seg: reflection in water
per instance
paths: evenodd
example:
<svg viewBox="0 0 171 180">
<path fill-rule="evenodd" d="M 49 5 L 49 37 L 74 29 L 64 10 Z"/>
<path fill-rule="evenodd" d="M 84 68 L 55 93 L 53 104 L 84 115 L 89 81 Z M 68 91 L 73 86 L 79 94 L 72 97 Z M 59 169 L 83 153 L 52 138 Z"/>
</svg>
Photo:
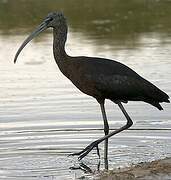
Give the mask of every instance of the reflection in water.
<svg viewBox="0 0 171 180">
<path fill-rule="evenodd" d="M 126 3 L 124 1 L 112 0 L 108 0 L 107 4 L 104 0 L 69 0 L 56 1 L 50 0 L 31 0 L 27 1 L 19 0 L 12 0 L 8 1 L 0 1 L 0 25 L 1 33 L 7 34 L 8 33 L 21 34 L 24 30 L 24 32 L 29 31 L 37 26 L 48 13 L 52 11 L 57 11 L 62 10 L 66 16 L 73 32 L 82 32 L 84 36 L 91 37 L 96 37 L 98 44 L 104 43 L 109 45 L 114 43 L 119 44 L 135 47 L 137 46 L 136 42 L 139 42 L 139 38 L 142 33 L 150 33 L 155 32 L 159 33 L 161 37 L 160 40 L 162 41 L 168 37 L 170 33 L 171 27 L 170 21 L 171 13 L 171 2 L 167 0 L 158 0 L 160 1 L 152 0 L 148 1 L 144 0 L 140 1 L 131 0 Z M 129 44 L 127 43 L 129 40 Z"/>
<path fill-rule="evenodd" d="M 101 163 L 99 167 L 99 160 L 95 150 L 79 165 L 77 158 L 67 157 L 68 154 L 79 151 L 88 144 L 94 140 L 103 136 L 103 123 L 99 107 L 95 101 L 89 97 L 79 92 L 59 71 L 53 59 L 52 48 L 52 36 L 48 31 L 30 44 L 20 56 L 21 60 L 15 67 L 13 64 L 13 60 L 16 50 L 27 34 L 32 31 L 37 24 L 46 16 L 47 12 L 54 10 L 62 9 L 66 15 L 70 26 L 67 44 L 67 52 L 71 55 L 75 56 L 79 55 L 96 56 L 116 59 L 129 66 L 171 95 L 170 81 L 171 73 L 171 61 L 170 15 L 171 11 L 170 1 L 157 1 L 153 0 L 147 1 L 137 1 L 131 0 L 125 4 L 124 1 L 110 0 L 107 2 L 100 0 L 96 1 L 86 0 L 55 1 L 49 0 L 31 0 L 27 1 L 23 0 L 0 1 L 0 91 L 0 145 L 0 178 L 21 180 L 64 179 L 92 178 L 88 173 L 105 169 L 105 164 L 102 153 Z M 171 155 L 171 142 L 170 133 L 171 123 L 170 104 L 164 104 L 164 111 L 160 112 L 144 103 L 132 102 L 126 106 L 134 121 L 134 126 L 132 130 L 126 131 L 110 139 L 109 154 L 109 168 L 128 166 L 133 163 L 144 161 L 149 161 Z M 118 109 L 111 102 L 107 101 L 106 104 L 110 127 L 116 129 L 124 124 L 125 120 Z M 69 170 L 69 167 L 80 167 L 81 169 L 75 170 Z M 103 143 L 99 148 L 103 154 Z M 87 172 L 84 174 L 82 169 Z M 134 128 L 142 130 L 133 130 Z"/>
<path fill-rule="evenodd" d="M 82 162 L 80 162 L 78 167 L 70 167 L 71 170 L 76 170 L 80 169 L 81 170 L 85 173 L 93 173 L 93 172 L 90 167 L 89 167 L 85 164 Z M 100 159 L 98 165 L 98 171 L 99 169 L 100 163 Z"/>
</svg>

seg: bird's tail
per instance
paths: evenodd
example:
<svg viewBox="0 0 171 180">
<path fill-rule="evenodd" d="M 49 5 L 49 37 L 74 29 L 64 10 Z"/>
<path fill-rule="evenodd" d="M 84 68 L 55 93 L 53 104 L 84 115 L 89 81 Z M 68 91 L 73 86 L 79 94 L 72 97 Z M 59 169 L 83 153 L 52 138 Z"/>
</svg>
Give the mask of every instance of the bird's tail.
<svg viewBox="0 0 171 180">
<path fill-rule="evenodd" d="M 159 104 L 163 102 L 170 103 L 169 98 L 165 99 L 161 99 L 161 97 L 159 101 L 155 100 L 148 100 L 144 101 L 154 106 L 160 110 L 163 110 L 163 107 Z"/>
<path fill-rule="evenodd" d="M 150 101 L 145 101 L 148 103 L 154 106 L 160 110 L 163 110 L 163 107 L 158 103 L 160 102 Z"/>
<path fill-rule="evenodd" d="M 170 103 L 169 97 L 170 98 L 166 93 L 161 90 L 153 84 L 147 81 L 148 83 L 147 82 L 148 89 L 148 93 L 146 90 L 146 92 L 148 95 L 149 99 L 146 100 L 148 101 L 145 101 L 156 107 L 160 110 L 163 110 L 162 106 L 158 103 L 167 102 L 165 103 Z"/>
<path fill-rule="evenodd" d="M 157 94 L 156 100 L 157 98 L 159 102 L 163 102 L 170 103 L 169 97 L 170 98 L 167 94 L 158 88 L 157 89 L 156 96 Z"/>
</svg>

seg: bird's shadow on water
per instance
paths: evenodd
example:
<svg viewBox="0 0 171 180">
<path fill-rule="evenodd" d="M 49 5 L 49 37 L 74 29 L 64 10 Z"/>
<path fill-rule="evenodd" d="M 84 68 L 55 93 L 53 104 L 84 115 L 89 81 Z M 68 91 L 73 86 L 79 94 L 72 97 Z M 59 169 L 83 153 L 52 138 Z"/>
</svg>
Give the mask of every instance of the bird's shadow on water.
<svg viewBox="0 0 171 180">
<path fill-rule="evenodd" d="M 84 172 L 84 173 L 88 173 L 92 174 L 93 172 L 93 171 L 89 166 L 82 162 L 79 162 L 79 165 L 70 167 L 69 169 L 74 170 L 80 170 Z"/>
<path fill-rule="evenodd" d="M 101 166 L 102 164 L 100 159 L 99 158 L 95 168 L 91 168 L 90 165 L 89 166 L 86 162 L 82 161 L 81 162 L 80 160 L 78 164 L 71 167 L 69 169 L 74 171 L 75 170 L 80 170 L 84 173 L 86 174 L 90 174 L 90 175 L 95 173 L 96 172 L 100 172 L 101 168 Z M 108 159 L 106 160 L 104 160 L 104 169 L 107 170 L 108 170 Z"/>
</svg>

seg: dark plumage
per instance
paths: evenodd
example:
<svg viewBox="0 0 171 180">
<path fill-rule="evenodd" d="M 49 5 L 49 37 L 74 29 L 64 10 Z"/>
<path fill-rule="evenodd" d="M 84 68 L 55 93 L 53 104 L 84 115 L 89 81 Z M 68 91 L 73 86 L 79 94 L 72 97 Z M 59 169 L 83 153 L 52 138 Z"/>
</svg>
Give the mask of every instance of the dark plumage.
<svg viewBox="0 0 171 180">
<path fill-rule="evenodd" d="M 154 85 L 148 81 L 143 78 L 134 71 L 128 67 L 123 64 L 113 60 L 106 59 L 94 57 L 86 57 L 82 56 L 78 57 L 71 57 L 66 54 L 65 49 L 65 44 L 67 37 L 67 26 L 66 21 L 62 13 L 50 13 L 41 24 L 37 28 L 23 43 L 17 52 L 14 61 L 15 63 L 19 54 L 26 44 L 41 32 L 50 27 L 54 28 L 53 29 L 53 51 L 56 63 L 63 74 L 72 81 L 73 84 L 84 93 L 93 97 L 96 98 L 100 105 L 104 122 L 104 128 L 105 136 L 95 141 L 78 153 L 74 153 L 73 155 L 79 155 L 79 159 L 85 157 L 95 146 L 97 149 L 98 156 L 99 154 L 98 144 L 105 140 L 105 152 L 104 156 L 107 161 L 108 145 L 108 138 L 124 130 L 129 128 L 133 123 L 131 119 L 124 108 L 122 102 L 126 103 L 129 101 L 143 101 L 152 105 L 156 107 L 160 110 L 163 109 L 159 103 L 165 102 L 169 102 L 169 96 Z M 104 103 L 105 99 L 109 99 L 118 105 L 121 110 L 127 119 L 127 123 L 122 127 L 110 133 L 109 132 L 109 127 L 105 111 Z"/>
<path fill-rule="evenodd" d="M 134 101 L 143 101 L 148 103 L 156 107 L 160 110 L 162 110 L 162 106 L 158 103 L 165 102 L 169 102 L 169 96 L 154 85 L 148 81 L 143 78 L 134 71 L 128 67 L 123 64 L 116 61 L 107 59 L 92 57 L 66 57 L 64 63 L 65 65 L 59 66 L 61 71 L 69 78 L 76 87 L 86 94 L 90 95 L 97 99 L 109 99 L 115 102 L 119 101 L 123 102 Z M 63 67 L 65 66 L 66 64 L 67 68 Z"/>
</svg>

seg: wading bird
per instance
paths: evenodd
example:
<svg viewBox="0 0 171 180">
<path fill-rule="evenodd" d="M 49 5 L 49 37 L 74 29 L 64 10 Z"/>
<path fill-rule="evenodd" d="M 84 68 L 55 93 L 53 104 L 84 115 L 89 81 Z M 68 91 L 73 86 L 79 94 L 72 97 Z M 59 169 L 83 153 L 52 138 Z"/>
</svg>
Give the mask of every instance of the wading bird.
<svg viewBox="0 0 171 180">
<path fill-rule="evenodd" d="M 59 12 L 54 12 L 48 14 L 46 18 L 43 21 L 36 29 L 22 44 L 18 50 L 15 56 L 14 62 L 16 62 L 18 56 L 27 43 L 28 43 L 36 36 L 40 33 L 48 28 L 53 28 L 53 51 L 55 60 L 59 68 L 64 75 L 82 92 L 95 98 L 100 105 L 101 110 L 104 123 L 104 130 L 105 136 L 93 142 L 86 147 L 81 151 L 77 153 L 73 153 L 72 155 L 78 155 L 80 159 L 84 158 L 92 149 L 96 147 L 99 156 L 99 150 L 98 145 L 104 140 L 104 158 L 107 159 L 108 155 L 108 138 L 122 131 L 127 129 L 132 126 L 133 122 L 124 108 L 122 103 L 126 103 L 129 101 L 143 101 L 152 105 L 161 110 L 163 109 L 159 103 L 165 102 L 169 102 L 169 96 L 164 92 L 148 81 L 143 78 L 130 68 L 123 64 L 113 60 L 95 57 L 87 57 L 83 56 L 75 57 L 68 56 L 65 51 L 65 44 L 67 37 L 67 25 L 66 20 L 63 14 Z M 109 133 L 109 127 L 106 114 L 104 104 L 106 98 L 117 104 L 123 113 L 127 120 L 127 123 L 122 127 L 116 130 Z"/>
</svg>

